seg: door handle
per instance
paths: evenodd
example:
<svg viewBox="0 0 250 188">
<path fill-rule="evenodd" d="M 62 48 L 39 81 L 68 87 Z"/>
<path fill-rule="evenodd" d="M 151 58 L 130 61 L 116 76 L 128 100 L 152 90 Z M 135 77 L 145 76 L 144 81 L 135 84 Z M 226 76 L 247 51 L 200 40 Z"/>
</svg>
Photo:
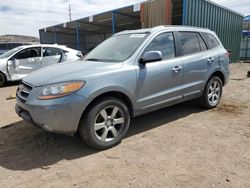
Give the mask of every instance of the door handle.
<svg viewBox="0 0 250 188">
<path fill-rule="evenodd" d="M 172 70 L 176 73 L 178 73 L 181 69 L 182 71 L 182 67 L 180 66 L 175 66 Z"/>
</svg>

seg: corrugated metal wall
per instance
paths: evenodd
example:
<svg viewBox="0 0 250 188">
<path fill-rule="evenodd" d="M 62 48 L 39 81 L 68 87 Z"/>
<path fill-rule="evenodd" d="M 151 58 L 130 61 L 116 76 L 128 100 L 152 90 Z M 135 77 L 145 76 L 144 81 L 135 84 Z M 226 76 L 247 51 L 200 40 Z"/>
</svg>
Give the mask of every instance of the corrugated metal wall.
<svg viewBox="0 0 250 188">
<path fill-rule="evenodd" d="M 171 25 L 172 21 L 172 1 L 170 0 L 156 0 L 158 1 L 153 1 L 141 4 L 141 18 L 142 28 L 148 28 L 160 25 Z"/>
<path fill-rule="evenodd" d="M 226 49 L 230 49 L 234 52 L 231 58 L 231 62 L 239 62 L 240 51 L 241 35 L 243 23 L 243 16 L 226 9 L 206 0 L 183 0 L 183 25 L 196 26 L 201 27 L 208 28 L 216 32 Z"/>
<path fill-rule="evenodd" d="M 78 49 L 77 44 L 76 33 L 69 34 L 61 33 L 57 32 L 55 37 L 55 33 L 49 31 L 45 32 L 41 30 L 39 31 L 40 35 L 40 39 L 42 44 L 53 44 L 66 45 L 66 46 L 74 49 Z M 88 52 L 91 49 L 99 44 L 107 38 L 111 36 L 112 34 L 113 33 L 109 33 L 105 34 L 105 36 L 102 34 L 90 35 L 86 36 L 82 35 L 79 35 L 79 50 L 83 52 L 84 53 Z"/>
</svg>

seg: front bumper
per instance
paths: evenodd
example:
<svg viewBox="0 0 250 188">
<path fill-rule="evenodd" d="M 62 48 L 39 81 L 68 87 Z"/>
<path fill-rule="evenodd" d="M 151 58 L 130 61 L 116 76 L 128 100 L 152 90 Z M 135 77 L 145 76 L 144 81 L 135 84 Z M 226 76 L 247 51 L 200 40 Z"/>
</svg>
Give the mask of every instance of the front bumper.
<svg viewBox="0 0 250 188">
<path fill-rule="evenodd" d="M 24 102 L 20 101 L 17 96 L 15 109 L 18 116 L 19 116 L 26 121 L 40 127 L 45 130 L 51 132 L 67 134 L 74 134 L 78 130 L 78 126 L 83 112 L 87 105 L 86 101 L 84 96 L 75 93 L 75 94 L 65 97 L 57 99 L 51 100 L 39 100 L 37 99 L 29 101 Z"/>
</svg>

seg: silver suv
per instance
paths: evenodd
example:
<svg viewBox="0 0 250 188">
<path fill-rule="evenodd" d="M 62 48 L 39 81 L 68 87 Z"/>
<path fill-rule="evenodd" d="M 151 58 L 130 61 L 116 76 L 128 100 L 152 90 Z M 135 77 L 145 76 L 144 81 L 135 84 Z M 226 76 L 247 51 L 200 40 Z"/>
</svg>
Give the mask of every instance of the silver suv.
<svg viewBox="0 0 250 188">
<path fill-rule="evenodd" d="M 48 131 L 69 134 L 79 132 L 85 143 L 94 148 L 105 149 L 118 144 L 125 135 L 129 127 L 131 117 L 138 116 L 162 108 L 198 97 L 202 106 L 208 108 L 215 108 L 220 101 L 223 87 L 228 81 L 229 73 L 229 55 L 214 32 L 207 29 L 186 27 L 159 26 L 154 28 L 120 32 L 105 41 L 88 54 L 83 61 L 78 61 L 70 64 L 64 63 L 37 70 L 24 78 L 17 91 L 16 113 L 25 120 L 31 122 Z"/>
</svg>

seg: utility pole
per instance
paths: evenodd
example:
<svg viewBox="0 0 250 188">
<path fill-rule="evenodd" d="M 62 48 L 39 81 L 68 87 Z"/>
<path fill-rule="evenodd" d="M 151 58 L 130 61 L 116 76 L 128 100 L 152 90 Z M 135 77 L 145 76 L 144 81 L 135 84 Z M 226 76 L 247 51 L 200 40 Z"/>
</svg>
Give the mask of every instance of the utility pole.
<svg viewBox="0 0 250 188">
<path fill-rule="evenodd" d="M 68 7 L 69 15 L 69 21 L 73 20 L 72 19 L 71 8 L 70 0 L 64 0 L 64 3 L 68 2 L 69 4 L 69 9 Z"/>
<path fill-rule="evenodd" d="M 71 21 L 71 6 L 69 2 L 69 21 Z"/>
</svg>

